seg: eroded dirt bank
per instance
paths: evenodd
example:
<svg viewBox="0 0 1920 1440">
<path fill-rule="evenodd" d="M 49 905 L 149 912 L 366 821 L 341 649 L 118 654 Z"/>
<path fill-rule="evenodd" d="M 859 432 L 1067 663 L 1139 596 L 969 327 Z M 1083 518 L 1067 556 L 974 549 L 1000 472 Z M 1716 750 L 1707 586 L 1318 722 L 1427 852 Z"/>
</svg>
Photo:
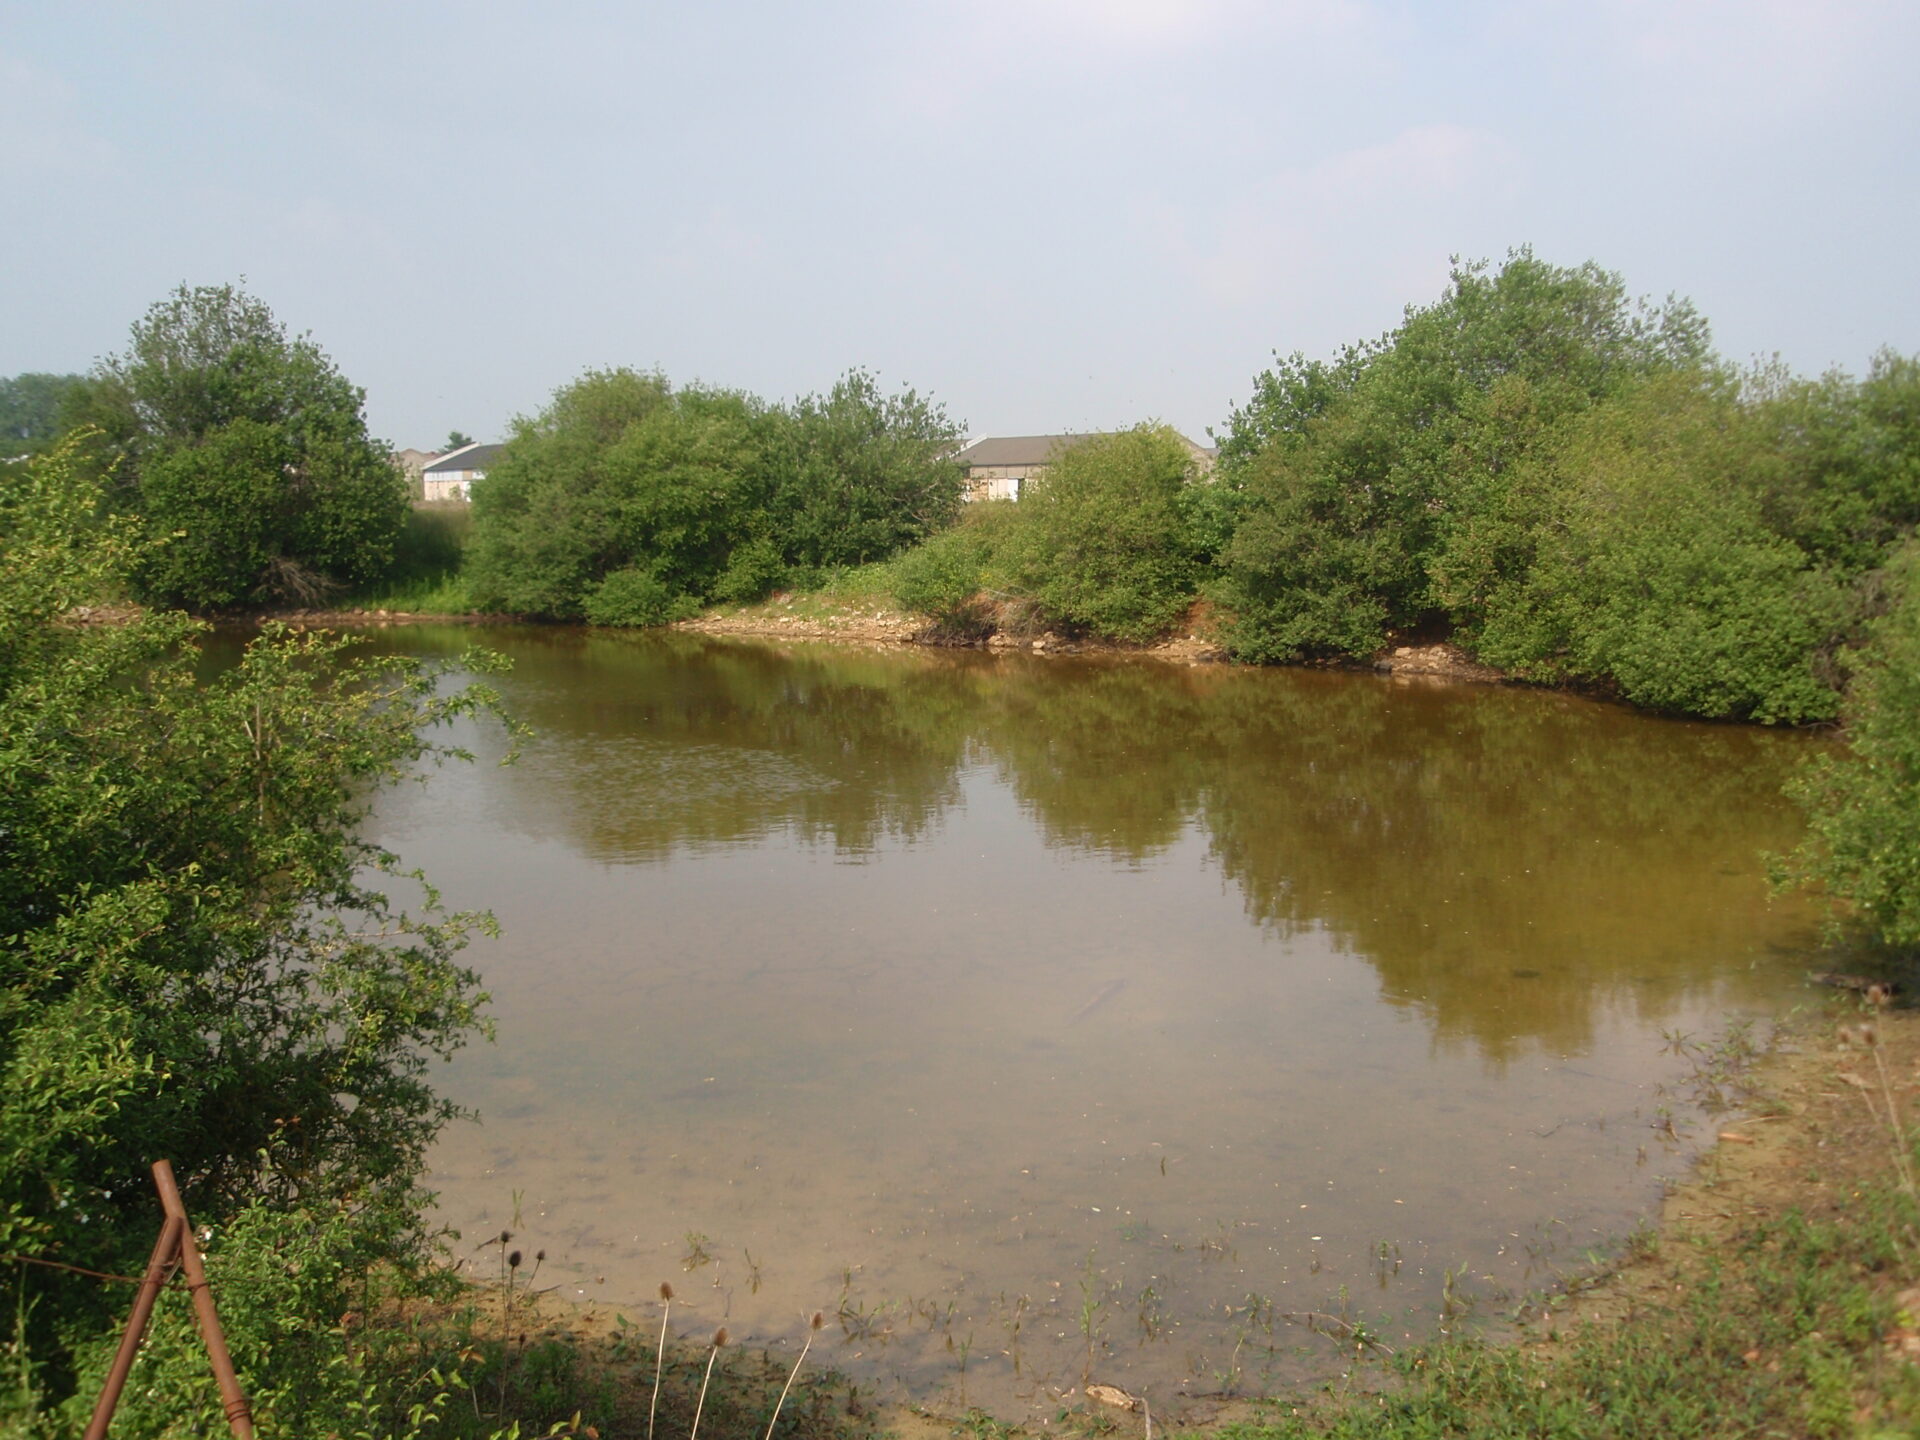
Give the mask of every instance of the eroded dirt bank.
<svg viewBox="0 0 1920 1440">
<path fill-rule="evenodd" d="M 676 624 L 673 628 L 695 633 L 790 640 L 916 645 L 1049 655 L 1096 655 L 1143 658 L 1188 665 L 1227 663 L 1228 654 L 1215 635 L 1209 614 L 1201 607 L 1167 639 L 1145 646 L 1063 636 L 1050 630 L 1032 636 L 1001 628 L 981 639 L 959 639 L 942 635 L 923 618 L 881 606 L 852 606 L 833 610 L 778 596 L 766 604 L 739 611 L 713 612 Z M 1496 683 L 1506 678 L 1499 670 L 1478 663 L 1457 646 L 1447 643 L 1390 645 L 1369 662 L 1341 668 L 1368 668 L 1395 676 Z"/>
</svg>

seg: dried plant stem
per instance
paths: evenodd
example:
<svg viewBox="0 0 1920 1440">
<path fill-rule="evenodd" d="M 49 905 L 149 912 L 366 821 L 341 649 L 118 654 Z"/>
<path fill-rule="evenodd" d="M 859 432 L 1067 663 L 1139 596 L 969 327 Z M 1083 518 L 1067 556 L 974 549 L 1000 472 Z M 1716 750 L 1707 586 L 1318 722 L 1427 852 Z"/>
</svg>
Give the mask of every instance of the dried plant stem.
<svg viewBox="0 0 1920 1440">
<path fill-rule="evenodd" d="M 656 1372 L 649 1412 L 648 1440 L 653 1440 L 656 1413 L 664 1360 L 664 1347 L 673 1294 L 672 1287 L 662 1282 L 660 1292 L 663 1303 L 662 1325 L 656 1352 Z"/>
<path fill-rule="evenodd" d="M 766 1440 L 772 1440 L 773 1431 L 786 1398 L 809 1351 L 814 1338 L 824 1323 L 824 1313 L 816 1311 L 811 1318 L 805 1343 L 773 1410 L 766 1433 Z"/>
<path fill-rule="evenodd" d="M 1886 1111 L 1884 1123 L 1888 1131 L 1892 1156 L 1899 1181 L 1910 1200 L 1920 1201 L 1920 1187 L 1917 1183 L 1905 1129 L 1899 1116 L 1895 1087 L 1885 1062 L 1884 1051 L 1876 1032 L 1872 1037 L 1869 1047 L 1874 1058 Z M 1874 1109 L 1869 1096 L 1869 1109 Z"/>
<path fill-rule="evenodd" d="M 697 1440 L 697 1433 L 704 1406 L 704 1401 L 713 1368 L 720 1349 L 724 1347 L 729 1337 L 724 1325 L 715 1332 L 703 1381 L 696 1407 L 696 1411 L 689 1434 L 688 1440 Z"/>
</svg>

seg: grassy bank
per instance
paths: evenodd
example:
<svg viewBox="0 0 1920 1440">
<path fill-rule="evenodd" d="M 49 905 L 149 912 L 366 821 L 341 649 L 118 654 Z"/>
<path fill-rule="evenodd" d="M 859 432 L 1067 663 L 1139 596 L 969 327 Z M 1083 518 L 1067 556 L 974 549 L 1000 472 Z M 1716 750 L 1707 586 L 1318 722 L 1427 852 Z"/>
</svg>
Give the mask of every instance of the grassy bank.
<svg viewBox="0 0 1920 1440">
<path fill-rule="evenodd" d="M 857 613 L 897 609 L 897 561 L 882 561 L 856 567 L 841 567 L 825 572 L 816 587 L 781 591 L 764 601 L 748 604 L 724 604 L 708 607 L 704 614 L 721 618 L 794 616 L 805 619 L 831 619 Z"/>
<path fill-rule="evenodd" d="M 1768 1097 L 1743 1120 L 1730 1122 L 1698 1175 L 1670 1197 L 1661 1229 L 1636 1238 L 1628 1265 L 1595 1285 L 1577 1284 L 1520 1308 L 1514 1339 L 1467 1338 L 1430 1344 L 1376 1366 L 1370 1361 L 1319 1393 L 1267 1403 L 1212 1430 L 1217 1440 L 1292 1440 L 1296 1437 L 1613 1437 L 1909 1435 L 1920 1425 L 1920 1218 L 1913 1181 L 1913 1136 L 1901 1121 L 1912 1105 L 1920 1024 L 1912 1015 L 1874 1016 L 1857 1006 L 1839 1006 L 1799 1026 L 1797 1053 L 1777 1057 L 1767 1071 Z"/>
<path fill-rule="evenodd" d="M 464 502 L 414 503 L 398 542 L 393 565 L 381 579 L 329 602 L 341 609 L 385 610 L 415 614 L 465 614 L 473 609 L 465 576 L 466 551 L 472 528 L 472 509 Z"/>
</svg>

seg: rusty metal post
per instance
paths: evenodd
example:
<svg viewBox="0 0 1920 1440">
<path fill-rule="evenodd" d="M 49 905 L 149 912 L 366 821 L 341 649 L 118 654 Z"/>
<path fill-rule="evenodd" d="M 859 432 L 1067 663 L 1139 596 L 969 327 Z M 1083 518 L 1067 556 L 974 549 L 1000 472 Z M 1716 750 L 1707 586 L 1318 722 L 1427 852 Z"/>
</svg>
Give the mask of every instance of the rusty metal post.
<svg viewBox="0 0 1920 1440">
<path fill-rule="evenodd" d="M 127 1326 L 109 1374 L 84 1435 L 84 1440 L 103 1440 L 149 1321 L 160 1291 L 176 1261 L 180 1239 L 187 1225 L 183 1219 L 169 1216 L 164 1223 L 143 1277 Z"/>
<path fill-rule="evenodd" d="M 222 1396 L 225 1415 L 236 1440 L 255 1440 L 250 1409 L 235 1373 L 205 1272 L 169 1162 L 163 1158 L 152 1165 L 154 1180 L 167 1216 L 180 1222 L 178 1248 L 180 1260 L 194 1304 L 201 1334 Z"/>
</svg>

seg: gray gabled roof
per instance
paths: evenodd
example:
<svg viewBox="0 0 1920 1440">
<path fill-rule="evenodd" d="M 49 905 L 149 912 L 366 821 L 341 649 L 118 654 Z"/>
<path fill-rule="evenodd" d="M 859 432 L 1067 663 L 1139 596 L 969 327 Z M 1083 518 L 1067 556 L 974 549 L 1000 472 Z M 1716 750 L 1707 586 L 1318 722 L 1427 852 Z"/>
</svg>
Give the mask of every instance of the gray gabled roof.
<svg viewBox="0 0 1920 1440">
<path fill-rule="evenodd" d="M 956 458 L 965 466 L 1030 466 L 1045 465 L 1069 449 L 1090 439 L 1099 438 L 1100 431 L 1086 434 L 1046 435 L 984 438 L 962 450 Z"/>
<path fill-rule="evenodd" d="M 438 472 L 484 471 L 497 453 L 505 447 L 501 444 L 474 443 L 448 453 L 423 468 L 422 475 L 432 475 Z"/>
</svg>

